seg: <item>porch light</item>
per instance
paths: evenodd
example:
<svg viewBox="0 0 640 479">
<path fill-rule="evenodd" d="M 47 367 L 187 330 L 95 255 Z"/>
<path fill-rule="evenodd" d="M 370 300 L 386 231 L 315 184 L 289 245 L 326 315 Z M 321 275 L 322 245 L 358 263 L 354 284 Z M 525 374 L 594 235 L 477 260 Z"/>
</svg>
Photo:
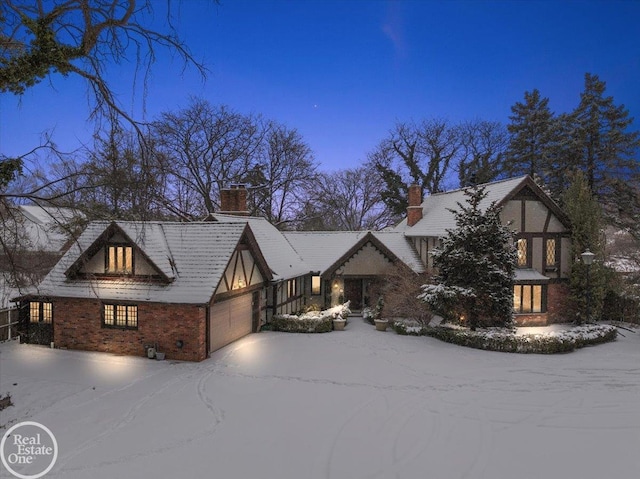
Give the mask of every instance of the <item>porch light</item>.
<svg viewBox="0 0 640 479">
<path fill-rule="evenodd" d="M 591 296 L 590 273 L 590 269 L 596 255 L 588 249 L 580 255 L 583 262 L 587 266 L 586 277 L 586 319 L 588 323 L 590 320 L 590 308 Z"/>
<path fill-rule="evenodd" d="M 593 262 L 596 255 L 593 253 L 588 249 L 580 255 L 583 263 L 587 266 L 590 266 Z"/>
<path fill-rule="evenodd" d="M 241 278 L 239 278 L 237 282 L 237 289 L 241 289 L 245 287 L 246 285 L 245 280 Z"/>
</svg>

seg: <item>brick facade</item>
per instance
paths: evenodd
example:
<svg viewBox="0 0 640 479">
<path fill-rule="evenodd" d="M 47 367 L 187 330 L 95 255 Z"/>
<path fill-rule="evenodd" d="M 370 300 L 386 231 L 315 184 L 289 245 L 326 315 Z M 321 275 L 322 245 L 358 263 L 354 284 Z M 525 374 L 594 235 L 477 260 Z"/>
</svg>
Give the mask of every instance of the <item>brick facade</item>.
<svg viewBox="0 0 640 479">
<path fill-rule="evenodd" d="M 147 303 L 138 303 L 138 330 L 125 330 L 102 327 L 102 302 L 98 300 L 82 299 L 57 298 L 53 300 L 54 346 L 72 349 L 97 351 L 136 356 L 145 356 L 145 345 L 157 345 L 158 350 L 165 353 L 167 359 L 194 361 L 201 361 L 207 358 L 206 335 L 206 308 L 202 306 L 175 304 Z M 176 343 L 179 339 L 183 341 L 183 348 L 178 348 Z"/>
<path fill-rule="evenodd" d="M 572 321 L 574 318 L 567 317 L 567 313 L 570 309 L 568 308 L 569 292 L 569 286 L 568 282 L 562 282 L 560 283 L 552 283 L 548 285 L 547 296 L 547 302 L 549 319 L 549 323 L 558 323 Z"/>
<path fill-rule="evenodd" d="M 515 317 L 515 322 L 517 326 L 545 326 L 549 324 L 571 321 L 566 316 L 569 289 L 567 283 L 552 283 L 547 286 L 547 313 L 540 313 L 518 314 Z"/>
</svg>

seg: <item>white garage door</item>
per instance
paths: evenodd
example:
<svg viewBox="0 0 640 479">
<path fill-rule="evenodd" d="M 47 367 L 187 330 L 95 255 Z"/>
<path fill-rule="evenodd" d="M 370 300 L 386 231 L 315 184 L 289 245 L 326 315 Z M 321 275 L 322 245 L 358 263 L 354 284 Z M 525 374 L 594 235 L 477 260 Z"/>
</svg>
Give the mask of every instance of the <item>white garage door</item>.
<svg viewBox="0 0 640 479">
<path fill-rule="evenodd" d="M 210 312 L 210 353 L 252 332 L 252 294 L 246 294 L 241 296 L 214 304 Z"/>
</svg>

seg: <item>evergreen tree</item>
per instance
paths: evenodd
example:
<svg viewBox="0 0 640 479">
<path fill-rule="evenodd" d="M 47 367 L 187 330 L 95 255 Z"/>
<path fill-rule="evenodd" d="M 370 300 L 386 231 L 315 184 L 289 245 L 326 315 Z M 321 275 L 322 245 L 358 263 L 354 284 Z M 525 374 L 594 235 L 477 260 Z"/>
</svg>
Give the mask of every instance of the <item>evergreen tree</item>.
<svg viewBox="0 0 640 479">
<path fill-rule="evenodd" d="M 536 175 L 545 178 L 551 156 L 551 148 L 553 144 L 554 115 L 548 107 L 549 98 L 542 98 L 539 90 L 535 89 L 531 92 L 525 92 L 524 103 L 518 102 L 511 107 L 512 114 L 507 129 L 510 134 L 510 138 L 505 169 L 509 176 L 518 176 L 527 174 L 533 177 Z"/>
<path fill-rule="evenodd" d="M 603 263 L 604 255 L 604 245 L 602 233 L 603 222 L 600 205 L 590 190 L 586 175 L 578 169 L 572 176 L 572 180 L 563 197 L 564 209 L 572 223 L 572 241 L 571 250 L 572 266 L 570 280 L 570 312 L 578 323 L 601 317 L 603 302 L 612 273 Z M 581 260 L 581 254 L 588 250 L 595 254 L 595 262 L 590 266 L 586 266 Z M 589 275 L 589 288 L 587 288 L 587 275 Z M 589 308 L 587 306 L 587 296 L 589 292 Z M 586 314 L 588 308 L 590 311 L 589 318 Z"/>
<path fill-rule="evenodd" d="M 459 210 L 450 210 L 455 216 L 456 228 L 448 231 L 448 235 L 444 238 L 441 246 L 433 251 L 434 266 L 439 273 L 434 278 L 435 284 L 424 285 L 420 298 L 447 319 L 452 320 L 462 317 L 468 320 L 472 330 L 479 326 L 492 324 L 507 325 L 511 323 L 513 315 L 513 287 L 517 257 L 513 241 L 513 232 L 500 221 L 500 209 L 494 201 L 485 209 L 481 206 L 487 195 L 483 186 L 476 186 L 465 190 L 466 206 L 458 202 Z"/>
<path fill-rule="evenodd" d="M 558 156 L 572 167 L 583 171 L 590 191 L 603 206 L 607 222 L 625 227 L 637 227 L 637 215 L 640 211 L 640 199 L 638 195 L 638 187 L 640 179 L 640 164 L 637 159 L 640 148 L 640 132 L 629 130 L 633 120 L 623 105 L 615 106 L 613 97 L 605 95 L 606 84 L 595 75 L 587 73 L 585 77 L 585 86 L 578 106 L 571 115 L 566 115 L 560 150 Z"/>
</svg>

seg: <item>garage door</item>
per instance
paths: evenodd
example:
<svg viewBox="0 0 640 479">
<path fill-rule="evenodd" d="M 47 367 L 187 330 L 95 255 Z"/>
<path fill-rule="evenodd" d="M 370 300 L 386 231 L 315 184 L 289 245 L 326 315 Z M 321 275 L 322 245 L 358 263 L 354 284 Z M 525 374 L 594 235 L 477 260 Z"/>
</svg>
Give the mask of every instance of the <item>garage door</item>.
<svg viewBox="0 0 640 479">
<path fill-rule="evenodd" d="M 210 353 L 252 332 L 252 294 L 246 294 L 241 296 L 216 303 L 215 302 L 210 312 Z"/>
</svg>

